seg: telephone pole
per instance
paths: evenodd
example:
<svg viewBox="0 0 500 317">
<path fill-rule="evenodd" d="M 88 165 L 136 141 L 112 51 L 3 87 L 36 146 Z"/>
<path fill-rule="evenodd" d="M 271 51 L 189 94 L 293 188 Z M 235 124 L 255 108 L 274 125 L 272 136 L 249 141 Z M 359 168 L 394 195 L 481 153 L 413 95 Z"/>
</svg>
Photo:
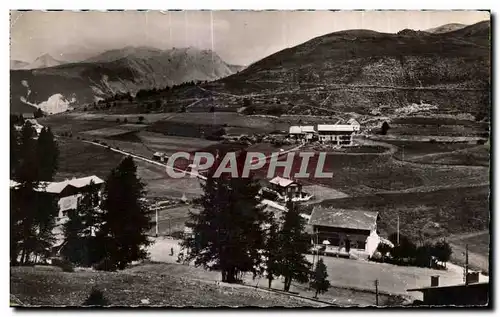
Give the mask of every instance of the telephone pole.
<svg viewBox="0 0 500 317">
<path fill-rule="evenodd" d="M 156 209 L 155 212 L 155 226 L 156 236 L 158 236 L 159 231 L 158 227 L 159 229 L 158 220 L 158 209 Z"/>
<path fill-rule="evenodd" d="M 400 243 L 400 227 L 399 229 L 400 225 L 400 220 L 399 213 L 398 211 L 397 220 L 397 245 L 401 244 Z"/>
<path fill-rule="evenodd" d="M 464 275 L 464 279 L 465 285 L 468 285 L 468 278 L 467 280 L 468 274 L 468 244 L 466 244 L 465 259 Z"/>
</svg>

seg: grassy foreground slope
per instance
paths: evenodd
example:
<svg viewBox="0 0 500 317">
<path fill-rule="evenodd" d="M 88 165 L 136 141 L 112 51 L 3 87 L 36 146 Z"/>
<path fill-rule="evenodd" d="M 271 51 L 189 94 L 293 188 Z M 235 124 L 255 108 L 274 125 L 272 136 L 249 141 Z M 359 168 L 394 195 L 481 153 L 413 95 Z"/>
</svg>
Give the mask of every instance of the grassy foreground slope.
<svg viewBox="0 0 500 317">
<path fill-rule="evenodd" d="M 271 293 L 250 288 L 217 284 L 213 281 L 203 281 L 172 274 L 167 269 L 160 274 L 141 273 L 133 269 L 117 272 L 80 272 L 66 273 L 51 268 L 13 267 L 11 271 L 11 293 L 25 305 L 58 306 L 80 306 L 88 296 L 93 286 L 97 286 L 113 306 L 132 306 L 143 305 L 140 300 L 147 300 L 150 306 L 205 307 L 224 306 L 224 307 L 253 306 L 266 307 L 270 306 L 287 307 L 312 306 L 321 306 L 321 304 L 284 295 Z"/>
</svg>

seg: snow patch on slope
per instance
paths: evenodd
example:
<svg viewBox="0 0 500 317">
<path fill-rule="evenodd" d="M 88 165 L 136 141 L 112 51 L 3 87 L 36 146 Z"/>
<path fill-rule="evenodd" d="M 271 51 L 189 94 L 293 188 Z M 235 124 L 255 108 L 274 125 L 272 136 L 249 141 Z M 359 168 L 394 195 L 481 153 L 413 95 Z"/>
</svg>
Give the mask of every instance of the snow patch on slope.
<svg viewBox="0 0 500 317">
<path fill-rule="evenodd" d="M 48 100 L 41 103 L 37 105 L 41 110 L 49 114 L 53 114 L 67 111 L 70 107 L 71 103 L 73 103 L 77 100 L 73 97 L 73 98 L 69 100 L 65 99 L 63 95 L 58 93 L 51 96 Z"/>
</svg>

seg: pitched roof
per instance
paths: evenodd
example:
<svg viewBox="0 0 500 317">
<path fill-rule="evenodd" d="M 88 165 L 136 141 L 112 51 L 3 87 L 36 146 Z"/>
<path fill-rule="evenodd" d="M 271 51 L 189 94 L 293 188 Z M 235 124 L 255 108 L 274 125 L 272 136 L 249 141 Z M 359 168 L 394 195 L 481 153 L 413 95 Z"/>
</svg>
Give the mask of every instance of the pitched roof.
<svg viewBox="0 0 500 317">
<path fill-rule="evenodd" d="M 301 126 L 302 133 L 303 132 L 314 133 L 315 131 L 314 126 Z"/>
<path fill-rule="evenodd" d="M 359 123 L 356 119 L 352 118 L 348 120 L 347 123 L 351 125 L 359 125 Z"/>
<path fill-rule="evenodd" d="M 286 187 L 293 183 L 295 183 L 294 181 L 286 178 L 283 178 L 279 176 L 278 176 L 274 178 L 269 182 L 271 183 L 282 187 Z"/>
<path fill-rule="evenodd" d="M 314 126 L 291 126 L 289 129 L 289 133 L 292 134 L 313 133 L 315 133 L 315 131 Z"/>
<path fill-rule="evenodd" d="M 325 208 L 327 207 L 316 206 L 313 209 L 309 223 L 311 225 L 317 225 L 331 227 L 365 230 L 371 230 L 375 229 L 378 215 L 378 212 L 375 212 L 353 209 Z"/>
<path fill-rule="evenodd" d="M 336 124 L 332 125 L 324 124 L 318 124 L 318 131 L 323 131 L 332 132 L 336 131 L 343 132 L 351 132 L 355 131 L 355 127 L 352 125 L 342 125 Z"/>
<path fill-rule="evenodd" d="M 79 188 L 87 186 L 92 182 L 96 185 L 104 183 L 104 180 L 103 180 L 98 177 L 94 175 L 86 177 L 73 179 L 68 182 L 70 182 L 69 184 L 75 187 Z"/>
<path fill-rule="evenodd" d="M 75 178 L 70 180 L 66 180 L 61 182 L 49 182 L 45 183 L 41 190 L 49 193 L 53 193 L 57 194 L 62 192 L 67 186 L 72 186 L 77 188 L 81 188 L 87 186 L 92 182 L 97 185 L 104 183 L 104 181 L 98 177 L 94 175 L 86 177 L 80 178 Z"/>
</svg>

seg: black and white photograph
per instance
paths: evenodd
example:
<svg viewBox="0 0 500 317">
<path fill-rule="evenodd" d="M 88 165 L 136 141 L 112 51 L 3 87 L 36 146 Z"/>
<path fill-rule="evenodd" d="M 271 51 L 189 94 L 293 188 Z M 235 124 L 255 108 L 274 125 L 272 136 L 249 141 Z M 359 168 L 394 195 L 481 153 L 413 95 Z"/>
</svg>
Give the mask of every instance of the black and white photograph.
<svg viewBox="0 0 500 317">
<path fill-rule="evenodd" d="M 209 308 L 450 308 L 492 308 L 490 276 L 492 261 L 491 187 L 492 59 L 492 12 L 484 10 L 199 10 L 10 10 L 9 34 L 10 170 L 9 213 L 10 307 L 15 308 Z"/>
</svg>

